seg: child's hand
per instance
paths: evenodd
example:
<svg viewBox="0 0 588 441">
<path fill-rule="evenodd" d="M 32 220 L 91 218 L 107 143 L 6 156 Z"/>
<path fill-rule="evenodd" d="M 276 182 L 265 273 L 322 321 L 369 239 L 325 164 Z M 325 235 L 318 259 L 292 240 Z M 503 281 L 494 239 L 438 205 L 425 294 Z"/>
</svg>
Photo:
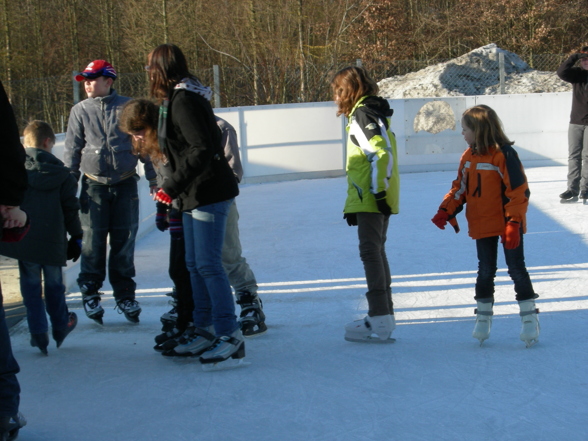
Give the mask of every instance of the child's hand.
<svg viewBox="0 0 588 441">
<path fill-rule="evenodd" d="M 437 227 L 443 230 L 444 230 L 446 225 L 448 221 L 449 216 L 447 212 L 443 209 L 439 209 L 437 213 L 435 215 L 431 220 Z"/>
<path fill-rule="evenodd" d="M 12 206 L 0 205 L 0 214 L 3 219 L 3 228 L 9 229 L 12 228 L 21 228 L 25 225 L 27 220 L 27 216 L 26 212 L 22 211 L 19 206 Z"/>
<path fill-rule="evenodd" d="M 520 225 L 518 222 L 510 221 L 506 225 L 505 234 L 501 238 L 501 243 L 503 243 L 505 248 L 509 250 L 516 249 L 520 244 Z"/>
</svg>

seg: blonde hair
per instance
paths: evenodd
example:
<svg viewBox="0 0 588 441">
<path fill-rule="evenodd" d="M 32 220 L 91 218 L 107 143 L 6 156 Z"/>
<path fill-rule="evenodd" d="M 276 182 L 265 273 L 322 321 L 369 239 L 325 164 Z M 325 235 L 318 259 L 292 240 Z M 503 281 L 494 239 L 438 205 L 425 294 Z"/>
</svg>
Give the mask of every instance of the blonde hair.
<svg viewBox="0 0 588 441">
<path fill-rule="evenodd" d="M 482 155 L 487 155 L 491 147 L 498 148 L 504 145 L 510 145 L 514 144 L 504 133 L 501 121 L 494 110 L 488 106 L 484 105 L 479 105 L 467 109 L 463 114 L 462 119 L 462 123 L 474 132 L 474 142 L 471 146 L 475 153 Z"/>
<path fill-rule="evenodd" d="M 56 139 L 55 135 L 53 130 L 49 124 L 43 121 L 39 120 L 33 120 L 26 126 L 23 132 L 24 139 L 24 143 L 26 147 L 33 147 L 37 148 L 42 147 L 43 143 L 46 139 L 50 139 L 52 143 L 55 143 Z"/>
<path fill-rule="evenodd" d="M 356 103 L 364 96 L 371 95 L 377 95 L 379 88 L 375 81 L 371 79 L 364 68 L 351 66 L 343 69 L 336 73 L 331 83 L 334 98 L 338 105 L 338 109 L 337 116 L 344 115 L 348 117 Z"/>
<path fill-rule="evenodd" d="M 145 140 L 132 140 L 134 152 L 143 157 L 149 157 L 153 163 L 164 162 L 165 158 L 159 146 L 157 129 L 159 114 L 159 108 L 152 101 L 145 99 L 132 99 L 125 104 L 121 113 L 119 121 L 119 127 L 125 133 L 132 135 L 145 129 Z"/>
</svg>

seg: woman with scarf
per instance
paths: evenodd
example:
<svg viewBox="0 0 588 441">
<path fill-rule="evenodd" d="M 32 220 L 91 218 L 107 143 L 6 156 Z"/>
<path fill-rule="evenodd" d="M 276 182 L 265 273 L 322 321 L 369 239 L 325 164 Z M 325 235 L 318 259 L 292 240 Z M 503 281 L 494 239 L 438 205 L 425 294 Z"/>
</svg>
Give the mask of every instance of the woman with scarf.
<svg viewBox="0 0 588 441">
<path fill-rule="evenodd" d="M 221 143 L 221 134 L 209 101 L 212 91 L 189 72 L 184 54 L 178 47 L 172 44 L 162 44 L 149 53 L 147 70 L 150 78 L 150 93 L 160 104 L 158 132 L 160 148 L 170 164 L 171 174 L 156 195 L 156 200 L 170 205 L 174 199 L 183 213 L 183 224 L 186 247 L 186 262 L 191 278 L 195 308 L 194 313 L 194 333 L 184 341 L 192 355 L 200 355 L 200 363 L 207 364 L 224 362 L 230 358 L 240 361 L 246 355 L 243 337 L 236 318 L 234 301 L 228 279 L 222 265 L 221 254 L 228 211 L 233 200 L 239 193 L 237 181 L 224 155 Z"/>
</svg>

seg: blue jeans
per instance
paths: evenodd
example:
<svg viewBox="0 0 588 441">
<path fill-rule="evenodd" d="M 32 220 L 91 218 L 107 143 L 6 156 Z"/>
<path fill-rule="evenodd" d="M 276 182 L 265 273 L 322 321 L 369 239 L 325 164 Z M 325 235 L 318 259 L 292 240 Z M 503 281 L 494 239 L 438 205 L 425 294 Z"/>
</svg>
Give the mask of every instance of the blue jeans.
<svg viewBox="0 0 588 441">
<path fill-rule="evenodd" d="M 216 336 L 230 335 L 239 327 L 235 314 L 235 306 L 230 285 L 222 264 L 222 250 L 228 213 L 233 199 L 200 207 L 189 212 L 183 213 L 183 224 L 186 252 L 186 265 L 190 273 L 192 285 L 194 302 L 194 326 L 204 328 L 214 324 Z"/>
<path fill-rule="evenodd" d="M 134 299 L 136 284 L 133 279 L 135 272 L 134 260 L 135 240 L 138 228 L 139 208 L 139 202 L 136 177 L 131 177 L 113 185 L 100 184 L 84 176 L 82 182 L 80 197 L 80 218 L 84 234 L 82 247 L 81 264 L 81 271 L 77 281 L 80 286 L 87 282 L 94 282 L 99 289 L 106 277 L 107 242 L 110 238 L 110 251 L 108 265 L 109 280 L 113 289 L 115 300 L 121 300 L 127 298 Z"/>
<path fill-rule="evenodd" d="M 476 240 L 477 253 L 479 262 L 477 279 L 475 289 L 475 300 L 494 300 L 494 296 L 495 286 L 494 281 L 497 270 L 497 254 L 499 237 L 495 236 Z M 504 253 L 509 275 L 514 283 L 517 301 L 533 299 L 538 297 L 535 293 L 527 270 L 525 264 L 523 242 L 523 235 L 521 230 L 520 238 L 520 244 L 517 248 L 510 250 L 504 248 Z"/>
<path fill-rule="evenodd" d="M 3 306 L 3 301 L 2 292 L 0 286 L 0 416 L 6 417 L 7 416 L 11 417 L 17 414 L 19 408 L 20 388 L 16 375 L 20 371 L 19 366 L 13 355 L 10 338 L 5 318 L 5 312 Z"/>
<path fill-rule="evenodd" d="M 20 276 L 20 288 L 27 314 L 27 320 L 30 333 L 37 334 L 48 332 L 48 324 L 46 312 L 49 316 L 53 330 L 63 330 L 67 328 L 68 320 L 68 310 L 65 299 L 65 287 L 63 283 L 61 266 L 43 265 L 22 261 L 18 261 Z"/>
</svg>

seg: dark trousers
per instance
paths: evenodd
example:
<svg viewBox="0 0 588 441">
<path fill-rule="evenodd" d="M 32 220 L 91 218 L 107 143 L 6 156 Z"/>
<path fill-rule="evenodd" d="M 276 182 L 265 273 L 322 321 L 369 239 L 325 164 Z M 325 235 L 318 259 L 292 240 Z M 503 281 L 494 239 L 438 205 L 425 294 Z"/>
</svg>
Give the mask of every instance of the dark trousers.
<svg viewBox="0 0 588 441">
<path fill-rule="evenodd" d="M 15 416 L 19 410 L 20 392 L 20 387 L 16 375 L 20 371 L 19 366 L 13 355 L 10 338 L 6 322 L 1 287 L 0 288 L 0 416 L 4 417 L 9 416 Z"/>
<path fill-rule="evenodd" d="M 169 275 L 176 289 L 177 299 L 177 305 L 176 309 L 178 316 L 176 327 L 182 331 L 186 329 L 188 323 L 192 321 L 194 305 L 190 274 L 186 266 L 185 257 L 185 244 L 182 232 L 175 237 L 173 235 L 170 240 L 169 271 Z"/>
<path fill-rule="evenodd" d="M 81 208 L 80 217 L 84 235 L 83 240 L 81 262 L 81 271 L 77 281 L 80 286 L 87 282 L 95 282 L 99 289 L 106 278 L 107 241 L 110 240 L 110 251 L 108 265 L 109 280 L 112 285 L 115 299 L 120 300 L 127 298 L 134 299 L 136 284 L 133 279 L 135 272 L 134 260 L 135 240 L 138 228 L 139 204 L 136 178 L 132 177 L 113 185 L 100 184 L 84 176 L 82 182 L 80 197 L 80 204 Z"/>
<path fill-rule="evenodd" d="M 475 300 L 487 300 L 494 299 L 495 286 L 494 281 L 497 270 L 497 254 L 499 237 L 495 236 L 476 240 L 477 255 L 479 260 L 478 269 L 478 274 L 475 289 Z M 504 248 L 504 253 L 509 275 L 514 283 L 517 301 L 521 301 L 539 297 L 535 293 L 527 270 L 525 265 L 523 241 L 523 235 L 521 230 L 521 238 L 520 245 L 515 249 L 509 250 Z"/>
<path fill-rule="evenodd" d="M 393 305 L 391 293 L 391 275 L 386 253 L 385 246 L 387 238 L 387 232 L 389 221 L 389 217 L 379 213 L 357 213 L 359 248 L 360 255 L 364 268 L 368 289 L 366 296 L 369 308 L 368 313 L 369 316 L 378 316 L 382 315 L 393 314 Z"/>
</svg>

